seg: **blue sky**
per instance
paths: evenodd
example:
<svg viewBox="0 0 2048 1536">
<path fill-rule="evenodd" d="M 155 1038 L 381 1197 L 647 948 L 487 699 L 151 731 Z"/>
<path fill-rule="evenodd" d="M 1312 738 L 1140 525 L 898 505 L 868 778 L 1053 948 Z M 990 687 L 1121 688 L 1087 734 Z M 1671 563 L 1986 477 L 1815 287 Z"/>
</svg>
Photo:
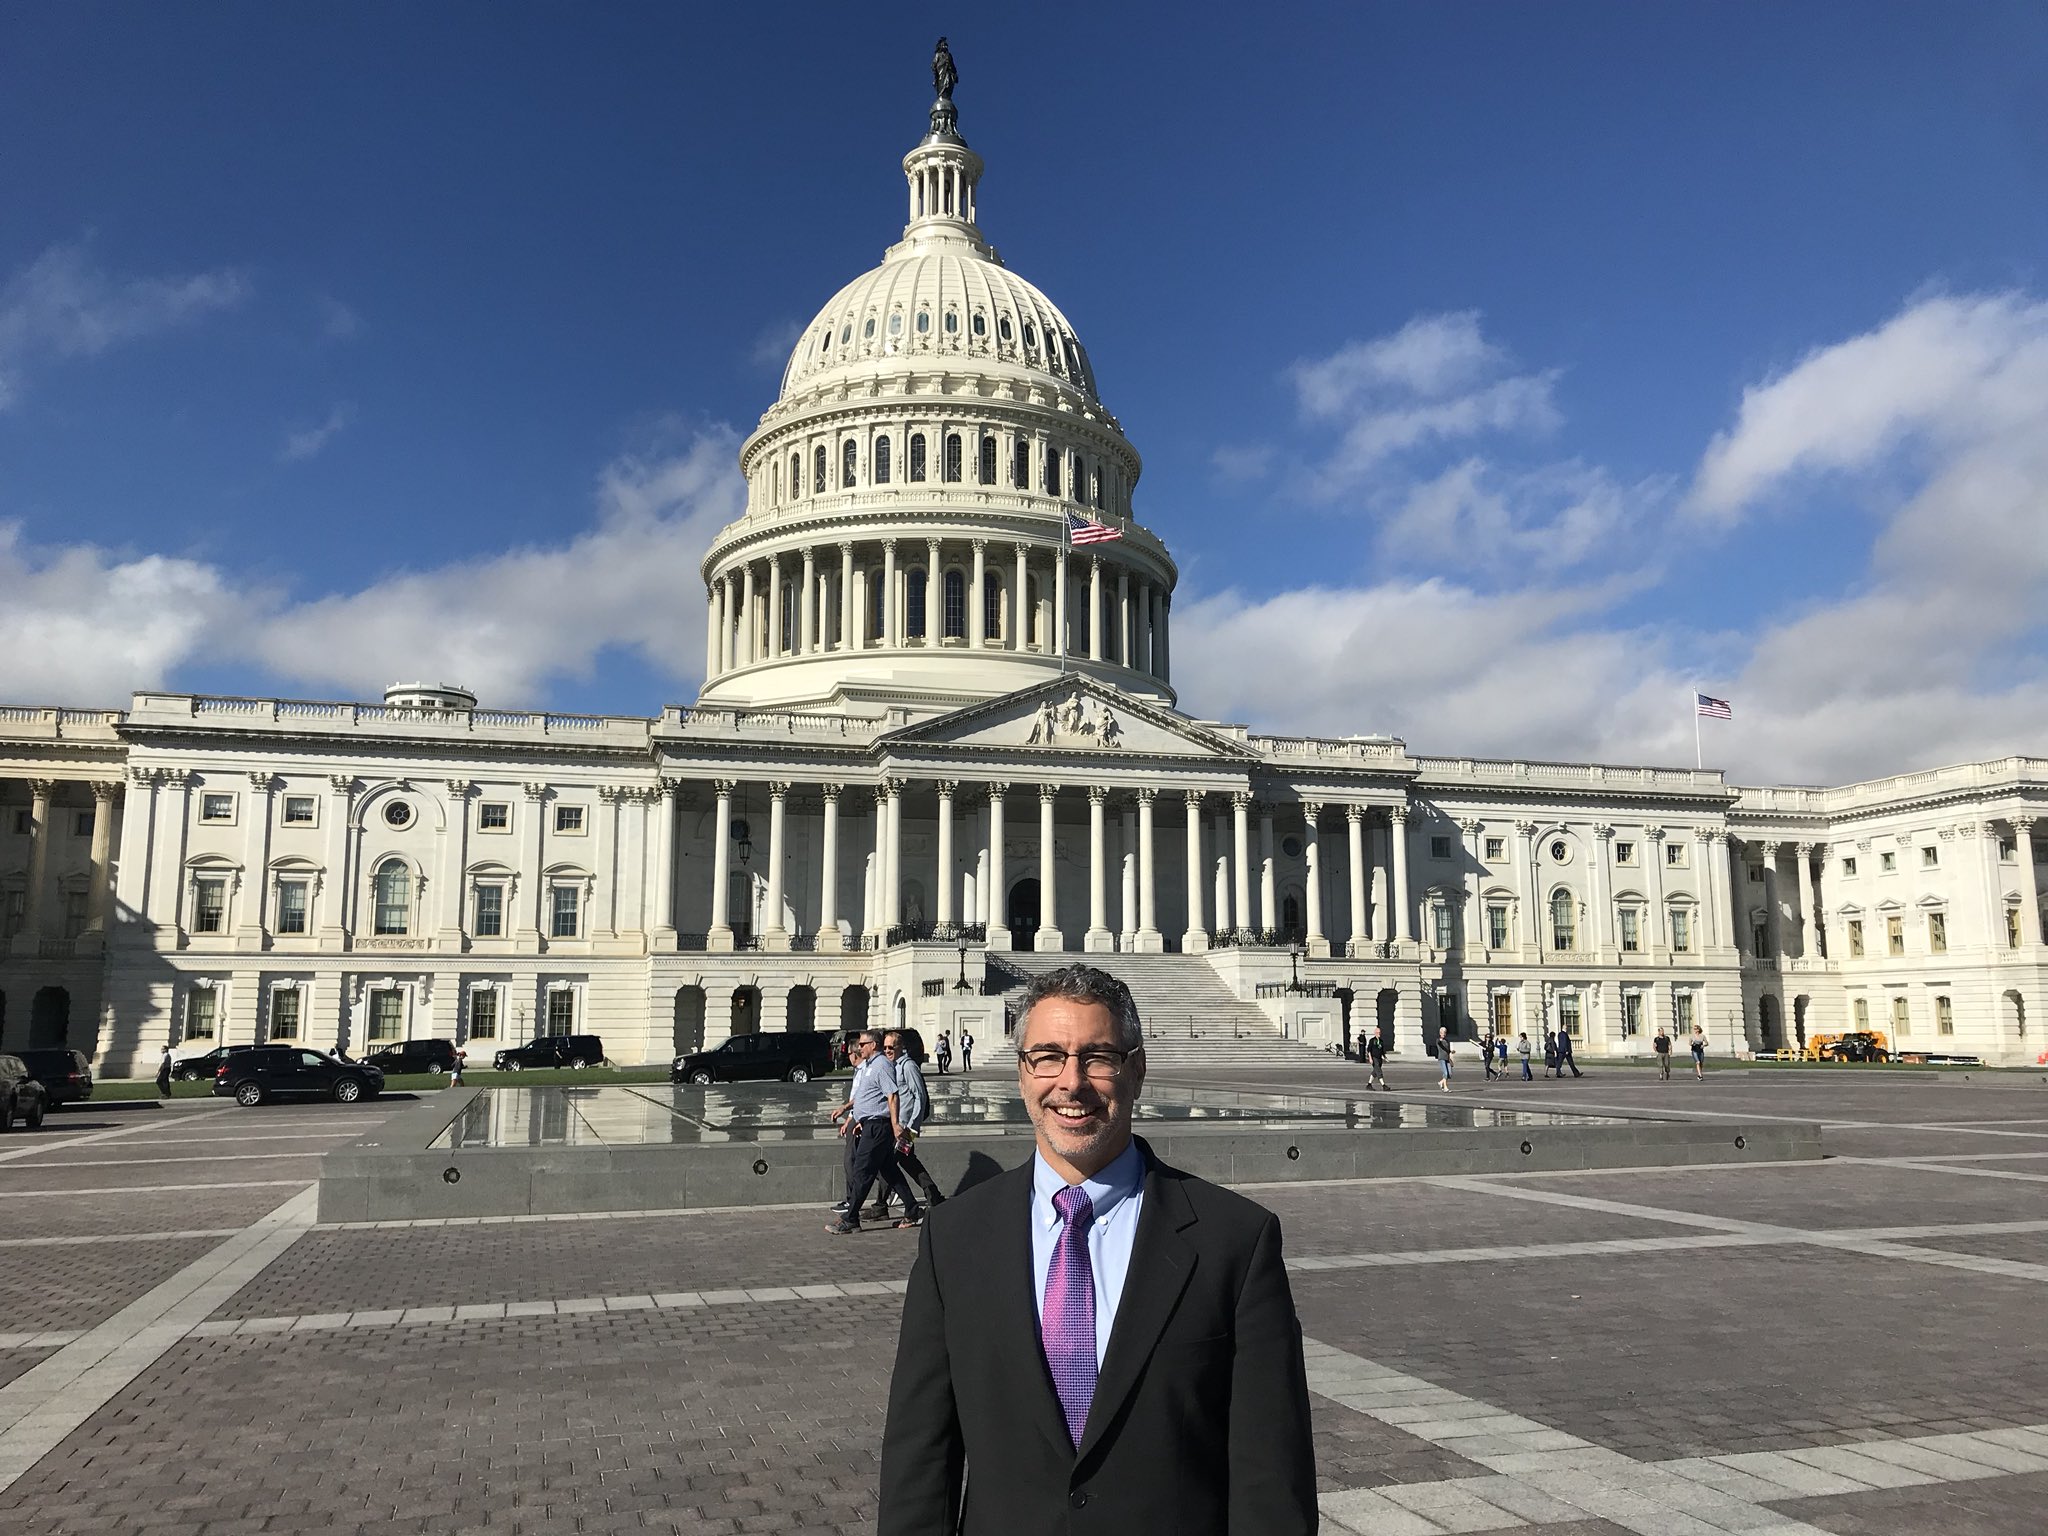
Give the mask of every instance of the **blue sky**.
<svg viewBox="0 0 2048 1536">
<path fill-rule="evenodd" d="M 2048 15 L 2037 5 L 1512 5 L 1031 8 L 172 4 L 12 8 L 0 49 L 0 698 L 114 704 L 137 686 L 368 697 L 400 672 L 462 677 L 502 704 L 646 713 L 695 695 L 703 636 L 696 557 L 737 501 L 731 450 L 771 398 L 794 330 L 901 229 L 900 155 L 921 133 L 932 36 L 953 38 L 963 133 L 986 160 L 982 224 L 1007 261 L 1066 309 L 1146 466 L 1139 506 L 1181 558 L 1175 653 L 1185 708 L 1281 730 L 1397 732 L 1419 751 L 1689 761 L 1693 683 L 1735 700 L 1733 725 L 1708 727 L 1710 756 L 1748 779 L 1834 780 L 1995 753 L 2044 749 L 2048 483 Z"/>
</svg>

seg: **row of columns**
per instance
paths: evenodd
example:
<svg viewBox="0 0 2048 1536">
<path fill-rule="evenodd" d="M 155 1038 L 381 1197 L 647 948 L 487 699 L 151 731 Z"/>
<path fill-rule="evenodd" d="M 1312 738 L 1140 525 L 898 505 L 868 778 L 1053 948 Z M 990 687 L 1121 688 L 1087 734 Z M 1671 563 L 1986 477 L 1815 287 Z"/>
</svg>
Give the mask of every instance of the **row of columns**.
<svg viewBox="0 0 2048 1536">
<path fill-rule="evenodd" d="M 64 936 L 50 933 L 51 846 L 56 799 L 62 780 L 42 778 L 27 780 L 30 791 L 30 860 L 21 925 L 13 936 L 11 950 L 18 955 L 35 955 L 45 940 Z M 111 833 L 115 805 L 120 795 L 120 786 L 112 781 L 88 780 L 93 802 L 93 819 L 89 857 L 87 914 L 84 933 L 103 933 L 106 928 L 111 896 Z"/>
<path fill-rule="evenodd" d="M 746 560 L 715 575 L 707 587 L 706 675 L 714 677 L 765 661 L 838 652 L 902 648 L 909 642 L 906 587 L 910 567 L 898 563 L 898 539 L 880 540 L 880 558 L 857 561 L 854 542 L 838 542 L 836 569 L 819 559 L 819 549 Z M 1073 636 L 1075 653 L 1094 661 L 1111 662 L 1170 681 L 1169 590 L 1120 562 L 1110 562 L 1115 592 L 1106 592 L 1103 556 L 1085 556 L 1089 607 L 1081 633 Z M 1033 621 L 1023 608 L 1038 546 L 1019 540 L 1010 545 L 1015 575 L 1009 579 L 1008 623 L 992 635 L 987 624 L 985 584 L 996 567 L 987 539 L 973 539 L 966 583 L 963 639 L 973 649 L 1027 650 Z M 1040 636 L 1072 634 L 1068 611 L 1072 554 L 1044 552 L 1050 559 L 1053 591 L 1038 599 Z M 944 543 L 924 540 L 927 578 L 924 645 L 944 634 Z M 869 633 L 870 583 L 880 581 L 880 633 Z M 784 633 L 785 575 L 796 601 L 794 621 Z M 1041 638 L 1040 651 L 1055 649 Z"/>
</svg>

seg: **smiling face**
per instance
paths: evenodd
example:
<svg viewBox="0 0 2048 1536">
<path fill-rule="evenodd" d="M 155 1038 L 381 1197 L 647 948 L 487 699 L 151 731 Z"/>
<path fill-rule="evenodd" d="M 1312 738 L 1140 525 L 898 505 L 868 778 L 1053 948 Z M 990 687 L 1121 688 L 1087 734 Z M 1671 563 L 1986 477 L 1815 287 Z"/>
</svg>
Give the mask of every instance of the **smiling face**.
<svg viewBox="0 0 2048 1536">
<path fill-rule="evenodd" d="M 1070 1183 L 1077 1183 L 1106 1167 L 1130 1145 L 1133 1107 L 1143 1085 L 1145 1060 L 1142 1050 L 1128 1057 L 1117 1076 L 1084 1074 L 1078 1055 L 1086 1050 L 1121 1050 L 1114 1016 L 1105 1005 L 1047 996 L 1031 1007 L 1018 1042 L 1020 1053 L 1048 1046 L 1064 1049 L 1070 1057 L 1059 1076 L 1039 1079 L 1020 1061 L 1019 1088 L 1036 1132 L 1038 1148 L 1050 1166 Z"/>
</svg>

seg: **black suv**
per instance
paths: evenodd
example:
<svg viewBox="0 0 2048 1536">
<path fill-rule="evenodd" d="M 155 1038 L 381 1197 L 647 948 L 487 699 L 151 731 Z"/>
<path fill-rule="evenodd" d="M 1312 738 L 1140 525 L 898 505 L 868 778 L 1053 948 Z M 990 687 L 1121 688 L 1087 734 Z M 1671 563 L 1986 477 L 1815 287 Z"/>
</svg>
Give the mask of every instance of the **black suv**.
<svg viewBox="0 0 2048 1536">
<path fill-rule="evenodd" d="M 580 1068 L 603 1063 L 605 1056 L 601 1038 L 595 1035 L 541 1036 L 522 1045 L 495 1052 L 493 1065 L 498 1070 L 518 1071 L 529 1068 Z"/>
<path fill-rule="evenodd" d="M 172 1076 L 183 1081 L 197 1081 L 216 1077 L 220 1068 L 230 1057 L 256 1048 L 249 1044 L 220 1046 L 201 1054 L 174 1059 Z"/>
<path fill-rule="evenodd" d="M 70 1049 L 26 1049 L 18 1054 L 29 1072 L 43 1087 L 50 1107 L 54 1108 L 66 1103 L 90 1098 L 94 1087 L 89 1061 L 82 1053 Z"/>
<path fill-rule="evenodd" d="M 452 1070 L 457 1062 L 457 1048 L 451 1040 L 432 1038 L 405 1041 L 370 1051 L 360 1060 L 365 1064 L 376 1067 L 388 1075 L 407 1073 L 424 1073 L 439 1075 Z"/>
<path fill-rule="evenodd" d="M 357 1062 L 344 1062 L 324 1052 L 300 1046 L 270 1045 L 238 1051 L 218 1069 L 212 1091 L 217 1095 L 232 1096 L 243 1107 L 252 1107 L 274 1097 L 321 1097 L 348 1104 L 382 1092 L 385 1074 L 376 1067 Z"/>
<path fill-rule="evenodd" d="M 10 1055 L 0 1055 L 0 1132 L 11 1131 L 17 1118 L 23 1120 L 31 1131 L 42 1127 L 48 1105 L 47 1094 L 20 1058 Z"/>
<path fill-rule="evenodd" d="M 699 1084 L 745 1080 L 779 1079 L 801 1083 L 830 1072 L 833 1035 L 830 1031 L 736 1034 L 714 1049 L 677 1056 L 671 1067 L 671 1081 Z"/>
</svg>

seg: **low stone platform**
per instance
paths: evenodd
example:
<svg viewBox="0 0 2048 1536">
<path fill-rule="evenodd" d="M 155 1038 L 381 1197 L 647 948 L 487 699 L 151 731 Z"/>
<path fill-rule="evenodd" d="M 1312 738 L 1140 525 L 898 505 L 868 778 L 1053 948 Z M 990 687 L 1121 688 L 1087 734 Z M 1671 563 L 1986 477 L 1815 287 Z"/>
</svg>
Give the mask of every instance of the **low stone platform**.
<svg viewBox="0 0 2048 1536">
<path fill-rule="evenodd" d="M 374 1131 L 322 1157 L 317 1218 L 323 1223 L 828 1203 L 843 1194 L 842 1147 L 829 1119 L 843 1086 L 766 1084 L 448 1090 L 394 1113 Z M 1148 1084 L 1137 1127 L 1164 1160 L 1221 1183 L 1239 1184 L 1813 1160 L 1821 1156 L 1820 1126 L 1792 1120 L 1763 1123 L 1491 1107 L 1391 1094 L 1343 1096 Z M 934 1113 L 919 1154 L 942 1186 L 962 1189 L 1024 1158 L 1032 1133 L 1023 1105 L 1004 1078 L 934 1080 Z"/>
</svg>

